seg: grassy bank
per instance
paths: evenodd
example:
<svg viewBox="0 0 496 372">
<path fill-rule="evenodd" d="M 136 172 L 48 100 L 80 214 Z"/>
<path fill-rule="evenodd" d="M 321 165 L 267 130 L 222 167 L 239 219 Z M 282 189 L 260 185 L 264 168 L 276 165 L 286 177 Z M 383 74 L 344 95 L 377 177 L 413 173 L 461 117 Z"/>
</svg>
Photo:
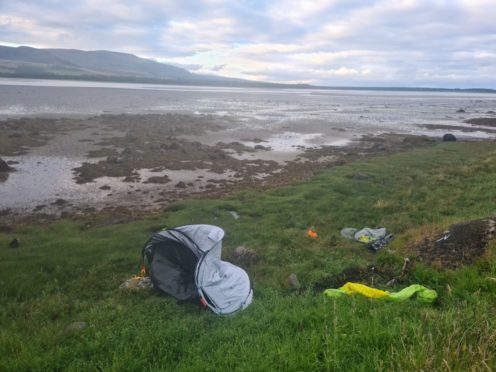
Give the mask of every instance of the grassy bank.
<svg viewBox="0 0 496 372">
<path fill-rule="evenodd" d="M 440 267 L 431 267 L 413 258 L 414 264 L 405 280 L 389 290 L 399 289 L 411 283 L 419 283 L 439 291 L 439 301 L 434 305 L 424 305 L 414 301 L 395 303 L 352 297 L 333 300 L 324 298 L 321 289 L 338 284 L 343 272 L 359 272 L 371 265 L 392 275 L 376 278 L 375 285 L 383 289 L 387 280 L 401 271 L 404 257 L 412 256 L 410 246 L 422 237 L 444 229 L 453 223 L 490 216 L 496 212 L 496 151 L 494 143 L 450 143 L 343 166 L 318 174 L 310 182 L 265 192 L 246 192 L 224 200 L 187 201 L 177 204 L 163 215 L 119 225 L 88 228 L 84 222 L 64 220 L 46 227 L 21 227 L 8 234 L 0 232 L 0 370 L 172 370 L 185 371 L 254 370 L 485 370 L 496 367 L 496 248 L 493 240 L 480 261 L 455 271 Z M 238 245 L 245 245 L 257 251 L 259 261 L 245 268 L 252 279 L 255 295 L 253 304 L 245 311 L 230 317 L 218 317 L 193 304 L 181 303 L 152 291 L 130 292 L 117 289 L 123 281 L 137 272 L 141 247 L 151 233 L 164 227 L 190 223 L 211 223 L 226 229 L 223 254 L 227 260 Z M 377 255 L 340 236 L 340 228 L 386 226 L 397 238 Z M 290 273 L 296 273 L 304 289 L 296 294 L 286 282 Z M 304 231 L 311 226 L 319 233 L 318 239 L 307 239 Z M 66 327 L 80 320 L 88 325 L 84 330 L 71 330 Z M 8 243 L 15 235 L 22 244 L 16 249 L 9 248 Z M 235 221 L 228 211 L 236 211 L 241 217 Z M 353 177 L 358 171 L 368 177 Z"/>
</svg>

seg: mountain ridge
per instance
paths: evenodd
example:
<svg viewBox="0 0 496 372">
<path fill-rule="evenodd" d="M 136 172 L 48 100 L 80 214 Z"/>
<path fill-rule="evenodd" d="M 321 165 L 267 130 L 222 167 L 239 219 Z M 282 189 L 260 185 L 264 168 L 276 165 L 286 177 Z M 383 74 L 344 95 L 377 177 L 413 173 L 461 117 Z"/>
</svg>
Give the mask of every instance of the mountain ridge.
<svg viewBox="0 0 496 372">
<path fill-rule="evenodd" d="M 194 85 L 248 86 L 271 87 L 302 87 L 307 85 L 282 84 L 265 82 L 261 82 L 211 75 L 204 75 L 196 74 L 182 68 L 139 57 L 133 54 L 103 50 L 87 51 L 75 49 L 39 49 L 25 46 L 17 47 L 0 46 L 0 76 L 5 77 L 63 79 L 105 81 Z"/>
<path fill-rule="evenodd" d="M 495 89 L 477 88 L 446 88 L 424 87 L 372 87 L 350 86 L 320 86 L 305 84 L 288 84 L 256 81 L 212 75 L 204 75 L 193 73 L 183 68 L 139 57 L 134 54 L 104 50 L 87 51 L 76 49 L 64 49 L 60 48 L 40 49 L 26 46 L 14 47 L 0 45 L 0 77 L 46 79 L 74 80 L 155 84 L 165 84 L 238 87 L 281 88 L 302 89 L 306 88 L 317 89 L 388 91 L 461 92 L 476 93 L 496 93 Z"/>
</svg>

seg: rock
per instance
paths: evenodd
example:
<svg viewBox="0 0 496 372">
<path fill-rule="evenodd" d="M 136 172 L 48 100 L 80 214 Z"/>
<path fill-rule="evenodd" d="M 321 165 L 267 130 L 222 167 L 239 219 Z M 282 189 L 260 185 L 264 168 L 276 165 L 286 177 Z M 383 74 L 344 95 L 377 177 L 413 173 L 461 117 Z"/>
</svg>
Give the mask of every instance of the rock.
<svg viewBox="0 0 496 372">
<path fill-rule="evenodd" d="M 457 110 L 456 113 L 466 113 L 466 111 L 465 110 L 460 108 L 460 109 Z"/>
<path fill-rule="evenodd" d="M 162 176 L 154 176 L 147 179 L 147 180 L 143 182 L 147 184 L 149 183 L 162 184 L 163 184 L 167 183 L 171 181 L 170 178 L 166 175 Z"/>
<path fill-rule="evenodd" d="M 79 332 L 85 329 L 89 325 L 85 322 L 83 321 L 80 321 L 69 324 L 65 329 L 64 332 L 67 333 L 74 333 Z"/>
<path fill-rule="evenodd" d="M 356 172 L 350 177 L 354 180 L 360 180 L 358 181 L 368 180 L 373 177 L 361 172 Z"/>
<path fill-rule="evenodd" d="M 177 188 L 183 188 L 181 189 L 187 188 L 187 184 L 186 186 L 185 182 L 181 181 L 179 182 L 174 186 Z"/>
<path fill-rule="evenodd" d="M 377 151 L 385 151 L 387 149 L 384 145 L 380 144 L 376 144 L 372 147 Z"/>
<path fill-rule="evenodd" d="M 11 210 L 10 208 L 6 208 L 1 210 L 0 211 L 0 216 L 6 216 L 10 214 Z"/>
<path fill-rule="evenodd" d="M 9 247 L 13 249 L 15 249 L 19 247 L 20 245 L 19 239 L 15 238 L 9 243 Z"/>
<path fill-rule="evenodd" d="M 105 190 L 110 190 L 111 188 L 111 187 L 107 185 L 104 185 L 102 186 L 98 189 Z"/>
<path fill-rule="evenodd" d="M 289 275 L 288 279 L 288 283 L 290 287 L 296 290 L 300 290 L 301 289 L 301 285 L 295 273 L 293 273 Z"/>
<path fill-rule="evenodd" d="M 442 139 L 445 142 L 450 142 L 455 141 L 457 140 L 455 136 L 452 134 L 448 133 L 444 135 Z"/>
<path fill-rule="evenodd" d="M 12 228 L 8 225 L 4 224 L 0 224 L 0 233 L 8 233 L 12 232 Z"/>
<path fill-rule="evenodd" d="M 489 111 L 485 114 L 494 115 L 496 114 L 496 112 L 491 110 Z"/>
<path fill-rule="evenodd" d="M 59 198 L 53 203 L 51 204 L 54 205 L 61 206 L 67 204 L 67 201 L 61 198 Z"/>
<path fill-rule="evenodd" d="M 168 149 L 173 150 L 177 150 L 182 148 L 181 144 L 180 144 L 176 142 L 172 142 L 168 147 Z"/>
<path fill-rule="evenodd" d="M 242 264 L 249 265 L 254 263 L 258 261 L 258 256 L 256 252 L 254 250 L 244 246 L 240 246 L 235 249 L 235 250 L 231 256 L 231 260 L 235 263 L 238 264 Z"/>
<path fill-rule="evenodd" d="M 0 158 L 0 172 L 7 172 L 12 171 L 15 169 L 11 167 L 4 161 L 4 160 Z"/>
<path fill-rule="evenodd" d="M 107 162 L 110 163 L 117 164 L 122 163 L 122 158 L 120 158 L 116 156 L 110 156 L 107 158 Z"/>
<path fill-rule="evenodd" d="M 255 150 L 259 150 L 270 151 L 271 149 L 271 147 L 260 145 L 255 145 L 254 148 Z"/>
</svg>

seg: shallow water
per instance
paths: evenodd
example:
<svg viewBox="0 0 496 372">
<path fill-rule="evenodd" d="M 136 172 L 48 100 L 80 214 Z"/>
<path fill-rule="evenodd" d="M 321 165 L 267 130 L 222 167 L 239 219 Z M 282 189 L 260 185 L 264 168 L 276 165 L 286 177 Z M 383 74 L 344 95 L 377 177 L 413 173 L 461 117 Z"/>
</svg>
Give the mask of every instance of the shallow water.
<svg viewBox="0 0 496 372">
<path fill-rule="evenodd" d="M 363 135 L 389 133 L 441 136 L 449 130 L 423 128 L 418 125 L 429 124 L 475 128 L 462 121 L 475 117 L 495 117 L 489 111 L 496 111 L 496 94 L 409 92 L 268 89 L 164 86 L 136 84 L 0 79 L 0 119 L 29 116 L 86 117 L 103 114 L 141 114 L 179 112 L 194 115 L 208 115 L 228 119 L 229 126 L 220 132 L 209 132 L 199 136 L 185 136 L 208 144 L 237 140 L 252 148 L 259 144 L 272 150 L 230 154 L 240 159 L 253 159 L 274 160 L 282 163 L 293 158 L 299 149 L 327 145 L 342 146 Z M 190 183 L 189 192 L 202 192 L 206 179 L 219 180 L 232 180 L 235 170 L 229 170 L 224 175 L 210 174 L 205 170 L 185 171 L 164 170 L 158 173 L 145 169 L 137 170 L 143 181 L 152 176 L 167 175 L 172 181 L 161 185 L 123 182 L 119 177 L 101 177 L 94 182 L 81 185 L 75 183 L 72 169 L 82 165 L 89 145 L 77 141 L 86 133 L 69 135 L 74 138 L 33 149 L 30 154 L 3 158 L 19 162 L 6 181 L 0 184 L 0 209 L 32 210 L 36 205 L 44 204 L 42 212 L 49 211 L 56 198 L 69 199 L 73 204 L 98 206 L 152 204 L 158 197 L 156 191 L 161 189 L 167 194 L 181 192 L 174 186 L 179 182 Z M 496 134 L 484 130 L 495 129 L 479 126 L 478 131 L 468 132 L 450 129 L 459 138 L 495 138 Z M 111 189 L 100 189 L 108 185 Z M 264 142 L 254 141 L 261 138 Z M 465 112 L 457 113 L 462 108 Z"/>
<path fill-rule="evenodd" d="M 297 132 L 318 133 L 314 128 L 336 128 L 361 135 L 394 132 L 417 134 L 438 134 L 443 131 L 418 128 L 419 124 L 461 125 L 467 118 L 491 116 L 488 111 L 496 111 L 496 94 L 437 92 L 415 92 L 306 90 L 169 86 L 132 84 L 12 79 L 0 79 L 0 118 L 26 116 L 49 115 L 63 116 L 80 115 L 85 116 L 102 114 L 183 112 L 199 115 L 227 116 L 234 119 L 234 127 L 276 131 L 298 128 Z M 483 127 L 480 132 L 455 133 L 463 137 L 486 137 Z M 466 113 L 456 113 L 461 108 Z"/>
</svg>

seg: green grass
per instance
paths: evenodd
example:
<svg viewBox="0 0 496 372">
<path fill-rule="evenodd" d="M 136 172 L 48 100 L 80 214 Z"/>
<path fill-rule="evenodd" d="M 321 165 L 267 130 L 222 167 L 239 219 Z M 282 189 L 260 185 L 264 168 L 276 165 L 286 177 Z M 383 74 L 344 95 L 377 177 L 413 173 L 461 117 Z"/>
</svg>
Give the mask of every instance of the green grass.
<svg viewBox="0 0 496 372">
<path fill-rule="evenodd" d="M 405 254 L 405 246 L 425 231 L 445 228 L 453 223 L 493 215 L 496 211 L 496 151 L 494 143 L 450 143 L 338 167 L 318 174 L 309 182 L 264 192 L 245 192 L 224 200 L 189 201 L 178 203 L 165 214 L 122 225 L 85 229 L 83 222 L 64 220 L 46 227 L 23 227 L 10 234 L 0 234 L 0 371 L 89 370 L 133 371 L 152 370 L 193 371 L 348 370 L 372 371 L 387 370 L 487 370 L 496 368 L 496 281 L 495 244 L 491 243 L 486 257 L 475 264 L 455 271 L 431 268 L 416 262 L 407 280 L 438 290 L 439 300 L 435 305 L 423 305 L 416 302 L 393 303 L 356 297 L 327 300 L 315 286 L 347 268 L 381 264 L 399 273 Z M 164 227 L 191 223 L 211 223 L 225 228 L 223 256 L 227 258 L 238 245 L 245 245 L 258 251 L 259 261 L 247 268 L 254 287 L 254 303 L 246 310 L 233 316 L 219 317 L 190 303 L 181 303 L 152 291 L 128 292 L 117 289 L 124 280 L 137 272 L 142 245 L 152 232 Z M 340 228 L 382 225 L 395 233 L 396 239 L 380 253 L 374 255 L 358 244 L 340 237 Z M 296 273 L 305 290 L 300 294 L 292 293 L 286 282 L 289 273 Z M 79 332 L 66 332 L 66 326 L 77 321 L 86 321 L 89 327 Z M 356 171 L 373 175 L 370 180 L 358 181 L 350 178 Z M 317 240 L 306 239 L 305 230 L 311 226 L 320 234 Z M 21 241 L 21 248 L 9 249 L 7 243 L 15 236 Z M 236 210 L 241 217 L 234 221 L 229 212 Z"/>
</svg>

